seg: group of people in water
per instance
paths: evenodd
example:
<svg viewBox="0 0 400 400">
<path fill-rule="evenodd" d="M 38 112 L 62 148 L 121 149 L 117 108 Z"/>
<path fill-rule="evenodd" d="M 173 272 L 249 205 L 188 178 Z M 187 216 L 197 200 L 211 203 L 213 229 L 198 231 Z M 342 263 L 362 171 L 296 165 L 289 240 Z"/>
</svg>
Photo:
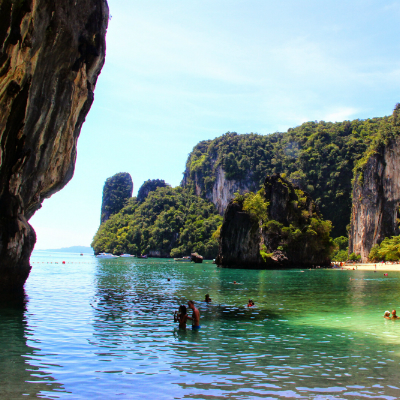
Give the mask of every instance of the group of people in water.
<svg viewBox="0 0 400 400">
<path fill-rule="evenodd" d="M 179 307 L 179 311 L 175 311 L 174 316 L 174 322 L 179 323 L 179 329 L 186 329 L 186 325 L 188 320 L 192 320 L 192 330 L 197 330 L 201 328 L 200 323 L 200 314 L 199 310 L 195 306 L 194 300 L 189 300 L 187 304 L 188 308 L 192 309 L 192 315 L 191 317 L 187 315 L 187 308 L 184 304 Z M 212 300 L 208 294 L 205 294 L 205 303 L 210 303 Z M 249 299 L 247 307 L 252 307 L 255 305 L 253 300 Z"/>
<path fill-rule="evenodd" d="M 382 316 L 386 319 L 390 319 L 389 320 L 391 319 L 393 320 L 395 319 L 399 319 L 400 317 L 397 316 L 396 311 L 397 310 L 392 310 L 392 316 L 390 316 L 390 311 L 385 311 L 384 316 Z"/>
<path fill-rule="evenodd" d="M 201 328 L 200 323 L 200 314 L 199 310 L 195 307 L 195 304 L 193 300 L 189 300 L 187 304 L 188 306 L 192 311 L 192 315 L 191 317 L 187 315 L 187 309 L 185 305 L 181 305 L 179 308 L 179 312 L 175 312 L 174 315 L 174 322 L 179 322 L 179 328 L 182 329 L 186 329 L 187 320 L 191 320 L 192 322 L 192 330 L 197 330 Z"/>
</svg>

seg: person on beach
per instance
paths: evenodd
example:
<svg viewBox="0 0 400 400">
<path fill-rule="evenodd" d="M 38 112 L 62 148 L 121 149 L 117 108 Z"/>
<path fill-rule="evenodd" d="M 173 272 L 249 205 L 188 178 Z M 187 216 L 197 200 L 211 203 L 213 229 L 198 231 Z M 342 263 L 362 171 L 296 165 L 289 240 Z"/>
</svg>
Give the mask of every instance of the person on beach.
<svg viewBox="0 0 400 400">
<path fill-rule="evenodd" d="M 193 312 L 191 317 L 188 316 L 188 319 L 192 320 L 192 329 L 195 330 L 200 329 L 200 313 L 198 309 L 196 308 L 193 300 L 189 300 L 188 302 L 188 306 Z"/>
<path fill-rule="evenodd" d="M 182 329 L 186 329 L 186 325 L 188 317 L 187 312 L 186 306 L 182 305 L 179 308 L 179 313 L 175 312 L 174 317 L 174 322 L 179 322 L 179 328 Z"/>
<path fill-rule="evenodd" d="M 396 319 L 400 318 L 400 316 L 399 318 L 396 314 L 396 310 L 392 310 L 392 319 Z"/>
<path fill-rule="evenodd" d="M 384 316 L 382 316 L 386 319 L 391 319 L 390 316 L 390 312 L 389 311 L 385 311 Z"/>
<path fill-rule="evenodd" d="M 207 303 L 211 302 L 212 301 L 209 295 L 210 294 L 206 294 L 205 296 L 205 300 L 203 300 Z"/>
</svg>

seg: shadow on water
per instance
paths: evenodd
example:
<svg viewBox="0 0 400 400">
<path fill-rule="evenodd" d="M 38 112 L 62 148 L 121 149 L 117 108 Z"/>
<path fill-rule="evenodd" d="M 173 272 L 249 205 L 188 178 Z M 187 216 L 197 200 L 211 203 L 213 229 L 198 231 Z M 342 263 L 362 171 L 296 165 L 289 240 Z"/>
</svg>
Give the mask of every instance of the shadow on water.
<svg viewBox="0 0 400 400">
<path fill-rule="evenodd" d="M 5 399 L 19 399 L 28 396 L 39 398 L 43 398 L 45 393 L 63 391 L 63 386 L 55 382 L 51 375 L 46 373 L 43 369 L 31 364 L 30 361 L 35 359 L 36 353 L 41 350 L 28 344 L 32 331 L 27 321 L 27 316 L 29 300 L 24 291 L 20 292 L 5 296 L 0 299 L 0 341 L 1 345 L 0 350 L 0 398 Z"/>
</svg>

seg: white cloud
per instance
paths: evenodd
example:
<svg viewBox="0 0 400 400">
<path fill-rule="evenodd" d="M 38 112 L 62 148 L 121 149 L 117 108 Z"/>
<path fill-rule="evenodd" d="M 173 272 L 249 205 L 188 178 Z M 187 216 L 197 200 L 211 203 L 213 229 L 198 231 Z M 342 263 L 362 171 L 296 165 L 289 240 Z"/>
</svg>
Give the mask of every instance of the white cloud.
<svg viewBox="0 0 400 400">
<path fill-rule="evenodd" d="M 339 108 L 328 113 L 323 120 L 327 121 L 338 122 L 350 119 L 352 119 L 351 117 L 357 114 L 360 110 L 355 108 L 349 107 L 342 107 L 344 108 Z"/>
</svg>

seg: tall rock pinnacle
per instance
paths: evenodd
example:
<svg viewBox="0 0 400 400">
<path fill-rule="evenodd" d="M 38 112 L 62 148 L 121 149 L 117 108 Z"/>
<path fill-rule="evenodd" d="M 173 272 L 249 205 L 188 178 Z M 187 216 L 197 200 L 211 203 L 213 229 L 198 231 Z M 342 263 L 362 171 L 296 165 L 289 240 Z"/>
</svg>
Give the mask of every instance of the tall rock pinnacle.
<svg viewBox="0 0 400 400">
<path fill-rule="evenodd" d="M 22 287 L 30 272 L 29 258 L 36 240 L 35 233 L 28 221 L 46 198 L 63 188 L 73 175 L 76 157 L 76 146 L 82 125 L 94 99 L 93 92 L 105 58 L 105 38 L 108 20 L 108 6 L 106 0 L 36 0 L 12 1 L 0 0 L 0 293 L 6 290 L 15 290 Z"/>
</svg>

